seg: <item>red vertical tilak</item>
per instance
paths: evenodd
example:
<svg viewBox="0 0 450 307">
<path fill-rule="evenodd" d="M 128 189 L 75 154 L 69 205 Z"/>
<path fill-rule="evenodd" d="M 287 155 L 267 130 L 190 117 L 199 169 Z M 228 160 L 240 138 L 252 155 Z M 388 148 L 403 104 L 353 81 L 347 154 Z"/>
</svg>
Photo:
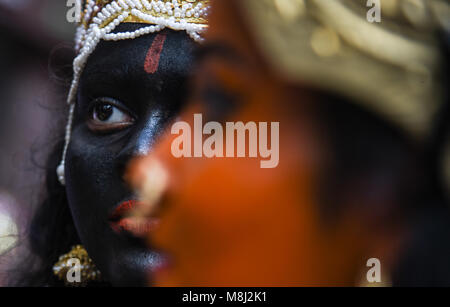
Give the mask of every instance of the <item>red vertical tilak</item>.
<svg viewBox="0 0 450 307">
<path fill-rule="evenodd" d="M 144 66 L 145 71 L 150 74 L 154 74 L 157 70 L 159 65 L 160 57 L 161 53 L 163 49 L 164 43 L 166 39 L 166 34 L 162 33 L 164 34 L 158 33 L 160 34 L 157 34 L 152 44 L 147 53 L 145 61 Z"/>
</svg>

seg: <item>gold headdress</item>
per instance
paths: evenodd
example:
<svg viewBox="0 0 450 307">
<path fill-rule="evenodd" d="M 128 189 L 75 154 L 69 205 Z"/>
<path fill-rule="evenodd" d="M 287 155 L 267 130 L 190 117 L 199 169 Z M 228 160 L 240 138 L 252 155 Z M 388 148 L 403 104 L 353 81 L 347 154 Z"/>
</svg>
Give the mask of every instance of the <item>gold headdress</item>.
<svg viewBox="0 0 450 307">
<path fill-rule="evenodd" d="M 402 128 L 414 137 L 423 138 L 429 131 L 434 115 L 442 101 L 442 91 L 443 85 L 439 80 L 440 59 L 439 45 L 433 31 L 438 28 L 450 30 L 450 4 L 445 0 L 383 0 L 377 1 L 355 0 L 243 0 L 238 2 L 248 18 L 251 30 L 270 64 L 282 74 L 289 78 L 321 89 L 333 91 L 351 98 Z M 380 4 L 379 19 L 374 21 L 376 4 Z"/>
<path fill-rule="evenodd" d="M 324 90 L 335 92 L 348 97 L 363 107 L 370 110 L 400 128 L 417 141 L 425 141 L 430 135 L 434 126 L 435 115 L 441 108 L 446 98 L 444 93 L 447 85 L 443 83 L 443 55 L 439 40 L 436 36 L 437 31 L 450 34 L 450 3 L 445 0 L 237 0 L 248 20 L 250 29 L 265 57 L 274 69 L 289 79 Z M 447 178 L 447 186 L 450 187 L 450 144 L 443 156 L 443 168 Z"/>
<path fill-rule="evenodd" d="M 80 21 L 76 38 L 76 49 L 82 48 L 86 40 L 91 36 L 98 36 L 102 39 L 107 40 L 117 40 L 128 39 L 152 32 L 160 30 L 167 27 L 176 30 L 185 30 L 195 40 L 201 40 L 199 34 L 207 25 L 207 17 L 209 5 L 209 0 L 167 0 L 163 1 L 145 0 L 88 0 L 79 8 L 81 9 L 79 13 Z M 111 33 L 119 23 L 141 23 L 155 26 L 146 28 L 130 33 L 118 33 L 122 35 L 116 35 Z"/>
<path fill-rule="evenodd" d="M 70 106 L 68 122 L 66 128 L 65 145 L 61 162 L 57 170 L 58 178 L 61 184 L 65 184 L 64 170 L 66 153 L 70 141 L 73 116 L 75 105 L 75 97 L 78 87 L 79 79 L 88 58 L 101 40 L 108 40 L 112 41 L 132 39 L 168 28 L 179 31 L 186 31 L 194 41 L 202 41 L 200 34 L 207 26 L 207 18 L 210 0 L 149 0 L 77 0 L 78 15 L 80 20 L 75 39 L 77 55 L 73 63 L 74 75 L 67 101 Z M 114 33 L 114 29 L 121 23 L 140 23 L 148 25 L 131 32 Z"/>
</svg>

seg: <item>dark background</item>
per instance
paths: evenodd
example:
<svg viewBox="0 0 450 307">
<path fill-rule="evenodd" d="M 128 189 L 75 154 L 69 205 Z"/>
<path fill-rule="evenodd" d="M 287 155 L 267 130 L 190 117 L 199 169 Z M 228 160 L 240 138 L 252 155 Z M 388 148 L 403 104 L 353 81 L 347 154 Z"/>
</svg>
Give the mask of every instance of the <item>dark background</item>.
<svg viewBox="0 0 450 307">
<path fill-rule="evenodd" d="M 72 42 L 76 25 L 66 21 L 66 15 L 69 9 L 66 4 L 68 0 L 0 0 L 0 232 L 10 226 L 6 217 L 10 217 L 17 222 L 19 237 L 15 245 L 19 246 L 22 241 L 28 218 L 42 198 L 42 187 L 46 156 L 56 140 L 63 132 L 65 118 L 61 118 L 65 105 L 66 86 L 71 69 Z M 0 255 L 6 252 L 0 241 Z M 4 271 L 0 269 L 0 285 Z M 8 252 L 15 252 L 9 248 Z"/>
</svg>

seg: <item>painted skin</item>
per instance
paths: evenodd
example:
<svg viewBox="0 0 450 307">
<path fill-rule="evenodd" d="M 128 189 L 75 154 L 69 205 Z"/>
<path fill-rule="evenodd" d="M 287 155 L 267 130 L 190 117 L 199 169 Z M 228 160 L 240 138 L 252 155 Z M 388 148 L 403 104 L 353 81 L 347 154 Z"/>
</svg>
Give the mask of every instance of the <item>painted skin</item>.
<svg viewBox="0 0 450 307">
<path fill-rule="evenodd" d="M 132 157 L 148 154 L 155 141 L 171 119 L 177 115 L 187 95 L 186 80 L 191 71 L 191 65 L 195 44 L 186 33 L 164 30 L 163 32 L 147 35 L 136 39 L 116 42 L 100 42 L 88 61 L 80 81 L 71 143 L 68 150 L 66 166 L 66 185 L 69 204 L 77 231 L 81 241 L 107 281 L 115 285 L 144 285 L 147 281 L 146 272 L 162 263 L 161 255 L 145 245 L 142 240 L 126 232 L 115 232 L 111 227 L 109 219 L 114 209 L 124 202 L 136 198 L 123 179 L 125 168 Z M 121 24 L 116 31 L 130 31 L 142 26 L 138 24 Z"/>
<path fill-rule="evenodd" d="M 199 51 L 193 96 L 190 104 L 179 118 L 193 126 L 193 114 L 202 113 L 204 121 L 217 121 L 224 126 L 225 122 L 280 122 L 280 163 L 276 169 L 260 169 L 259 159 L 245 158 L 175 158 L 171 152 L 172 143 L 178 135 L 165 134 L 148 157 L 136 160 L 129 172 L 130 181 L 151 201 L 147 201 L 147 216 L 160 219 L 160 225 L 149 237 L 149 243 L 167 252 L 171 257 L 169 265 L 152 275 L 158 286 L 349 286 L 360 282 L 367 259 L 375 255 L 383 259 L 383 268 L 387 270 L 394 254 L 398 234 L 382 216 L 392 216 L 391 207 L 381 214 L 376 215 L 365 208 L 381 208 L 380 203 L 367 197 L 361 198 L 358 192 L 347 193 L 348 197 L 333 200 L 332 206 L 346 208 L 329 223 L 325 221 L 319 195 L 321 179 L 331 161 L 329 143 L 315 109 L 319 96 L 307 88 L 290 84 L 273 72 L 260 56 L 247 31 L 244 21 L 239 19 L 234 1 L 219 1 L 214 3 L 205 42 Z M 166 175 L 170 179 L 157 190 L 146 190 L 146 186 L 157 179 L 151 176 L 155 171 Z M 357 178 L 364 183 L 369 183 L 363 178 Z"/>
</svg>

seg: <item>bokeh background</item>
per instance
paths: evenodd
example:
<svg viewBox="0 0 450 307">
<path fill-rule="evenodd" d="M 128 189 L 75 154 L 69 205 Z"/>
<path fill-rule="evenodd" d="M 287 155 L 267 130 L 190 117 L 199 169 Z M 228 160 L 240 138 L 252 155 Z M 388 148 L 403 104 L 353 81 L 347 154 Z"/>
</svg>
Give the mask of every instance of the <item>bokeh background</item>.
<svg viewBox="0 0 450 307">
<path fill-rule="evenodd" d="M 66 0 L 0 0 L 0 233 L 6 234 L 0 241 L 0 255 L 9 252 L 15 252 L 13 247 L 21 245 L 21 230 L 40 198 L 46 153 L 57 137 L 61 135 L 60 129 L 64 119 L 58 118 L 56 114 L 63 114 L 60 109 L 65 107 L 64 96 L 66 81 L 65 77 L 70 68 L 70 57 L 75 25 L 67 22 L 66 17 L 68 9 Z M 0 285 L 3 274 L 5 270 L 0 270 Z M 14 224 L 13 220 L 18 221 L 18 225 Z"/>
</svg>

